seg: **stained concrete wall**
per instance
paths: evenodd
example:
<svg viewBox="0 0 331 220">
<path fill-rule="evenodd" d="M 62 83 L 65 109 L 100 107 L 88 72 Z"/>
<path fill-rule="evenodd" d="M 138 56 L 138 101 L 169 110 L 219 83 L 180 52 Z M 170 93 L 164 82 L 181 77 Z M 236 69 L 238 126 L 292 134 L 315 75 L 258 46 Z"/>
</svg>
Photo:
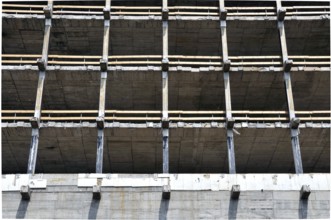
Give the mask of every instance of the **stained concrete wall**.
<svg viewBox="0 0 331 220">
<path fill-rule="evenodd" d="M 63 109 L 68 110 L 98 109 L 100 82 L 100 71 L 89 70 L 85 67 L 80 66 L 83 70 L 79 71 L 79 67 L 75 70 L 48 70 L 45 82 L 42 109 L 53 110 Z M 162 110 L 161 71 L 150 71 L 109 71 L 108 76 L 106 96 L 106 109 L 129 110 Z M 169 110 L 221 110 L 225 108 L 223 73 L 215 71 L 194 72 L 184 71 L 169 71 Z M 233 110 L 287 110 L 285 87 L 283 79 L 283 73 L 278 71 L 262 71 L 231 71 L 231 94 Z M 28 67 L 8 66 L 2 69 L 2 109 L 25 109 L 30 110 L 34 109 L 38 78 L 38 71 L 32 70 Z M 330 106 L 330 73 L 326 71 L 305 71 L 291 72 L 295 109 L 299 111 L 310 110 L 328 110 Z"/>
<path fill-rule="evenodd" d="M 99 19 L 87 17 L 87 19 L 53 19 L 50 39 L 49 54 L 86 55 L 102 55 L 103 17 Z M 275 18 L 262 17 L 265 20 L 250 20 L 245 18 L 230 20 L 227 23 L 228 48 L 230 56 L 281 55 L 277 26 Z M 202 16 L 201 20 L 169 20 L 169 55 L 204 55 L 209 56 L 222 54 L 219 20 L 209 20 Z M 161 21 L 152 19 L 142 20 L 111 20 L 109 55 L 162 55 L 162 28 Z M 288 51 L 289 55 L 330 55 L 330 19 L 320 19 L 318 20 L 289 20 L 285 22 Z M 40 54 L 42 50 L 44 23 L 44 19 L 28 17 L 19 18 L 3 16 L 3 47 L 2 51 L 6 54 L 14 53 L 19 54 Z"/>
<path fill-rule="evenodd" d="M 272 219 L 276 218 L 285 219 L 297 219 L 301 218 L 330 219 L 329 202 L 330 191 L 312 192 L 308 201 L 299 201 L 299 192 L 287 191 L 278 192 L 274 191 L 252 192 L 242 192 L 238 201 L 230 200 L 230 192 L 172 192 L 170 201 L 161 200 L 162 192 L 158 189 L 139 189 L 121 188 L 103 192 L 101 201 L 92 201 L 92 192 L 87 192 L 83 189 L 79 190 L 75 190 L 69 187 L 65 187 L 61 188 L 62 192 L 55 187 L 47 192 L 41 191 L 35 191 L 30 202 L 21 200 L 21 196 L 19 192 L 4 192 L 2 197 L 3 207 L 3 218 L 7 218 L 52 219 L 56 218 L 75 219 L 93 219 L 97 218 L 102 219 L 237 219 Z"/>
<path fill-rule="evenodd" d="M 172 190 L 170 200 L 162 200 L 162 187 L 102 187 L 101 201 L 93 200 L 91 187 L 77 187 L 77 175 L 71 175 L 46 175 L 42 177 L 48 181 L 46 189 L 33 189 L 30 201 L 21 200 L 20 191 L 6 191 L 2 193 L 3 218 L 25 218 L 54 219 L 58 218 L 75 219 L 93 219 L 97 218 L 104 219 L 225 219 L 272 219 L 277 218 L 281 219 L 316 218 L 330 219 L 330 190 L 325 181 L 317 182 L 323 179 L 327 179 L 327 174 L 318 177 L 312 174 L 308 177 L 311 188 L 311 193 L 308 200 L 300 200 L 300 191 L 293 188 L 302 184 L 299 177 L 293 176 L 283 182 L 274 182 L 271 186 L 275 186 L 275 190 L 263 190 L 265 182 L 260 184 L 261 190 L 249 190 L 240 192 L 239 200 L 230 199 L 230 190 L 214 191 L 189 190 L 190 187 L 194 187 L 202 183 L 186 181 L 187 191 Z M 149 176 L 131 176 L 138 181 Z M 124 182 L 125 185 L 135 185 L 135 182 Z M 284 190 L 279 189 L 278 185 L 284 185 Z M 266 182 L 272 178 L 265 175 Z M 176 181 L 174 178 L 171 182 Z"/>
<path fill-rule="evenodd" d="M 40 134 L 36 173 L 58 173 L 95 172 L 97 133 L 96 127 L 47 127 L 40 129 Z M 105 128 L 104 172 L 119 173 L 156 173 L 162 171 L 162 134 L 160 129 L 156 128 Z M 170 128 L 169 161 L 171 173 L 201 173 L 206 172 L 211 173 L 228 172 L 227 150 L 225 129 L 219 128 Z M 241 135 L 235 135 L 235 150 L 237 173 L 281 173 L 294 172 L 294 166 L 289 128 L 235 128 Z M 302 128 L 300 136 L 301 150 L 304 172 L 330 172 L 330 128 Z M 31 132 L 31 128 L 13 127 L 3 127 L 2 132 L 2 173 L 25 173 L 27 169 Z"/>
</svg>

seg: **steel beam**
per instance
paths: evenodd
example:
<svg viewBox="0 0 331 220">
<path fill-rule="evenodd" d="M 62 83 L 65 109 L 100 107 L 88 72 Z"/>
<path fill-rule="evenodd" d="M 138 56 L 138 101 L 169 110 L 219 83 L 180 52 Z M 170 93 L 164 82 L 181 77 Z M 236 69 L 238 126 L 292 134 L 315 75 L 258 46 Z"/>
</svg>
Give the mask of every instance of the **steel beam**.
<svg viewBox="0 0 331 220">
<path fill-rule="evenodd" d="M 103 47 L 103 51 L 102 58 L 100 61 L 100 67 L 101 71 L 100 78 L 100 85 L 99 104 L 99 108 L 97 122 L 98 128 L 97 135 L 98 133 L 97 140 L 97 145 L 96 168 L 96 173 L 102 173 L 103 169 L 103 160 L 104 138 L 104 123 L 105 111 L 106 89 L 107 76 L 108 58 L 109 43 L 110 21 L 110 14 L 111 0 L 106 0 L 104 11 L 104 24 Z"/>
<path fill-rule="evenodd" d="M 221 36 L 222 48 L 223 76 L 224 80 L 225 96 L 226 119 L 226 128 L 228 155 L 228 159 L 229 173 L 232 174 L 236 173 L 235 156 L 234 147 L 233 132 L 234 120 L 232 117 L 231 96 L 230 87 L 230 77 L 229 73 L 231 64 L 231 62 L 228 58 L 227 34 L 226 27 L 226 11 L 224 3 L 224 0 L 219 0 L 220 22 Z"/>
<path fill-rule="evenodd" d="M 284 74 L 284 81 L 286 92 L 287 102 L 290 122 L 289 123 L 290 126 L 291 142 L 293 154 L 295 167 L 295 173 L 299 174 L 303 173 L 302 159 L 301 157 L 299 137 L 299 126 L 300 120 L 296 119 L 295 112 L 292 88 L 290 71 L 293 61 L 288 59 L 288 54 L 286 40 L 284 22 L 284 18 L 286 12 L 282 6 L 281 0 L 276 0 L 277 16 L 278 20 L 277 23 L 278 29 L 281 48 L 283 64 Z"/>
<path fill-rule="evenodd" d="M 168 71 L 169 69 L 168 50 L 168 0 L 162 0 L 162 27 L 163 35 L 162 39 L 163 43 L 162 68 L 162 134 L 163 156 L 163 173 L 169 173 L 169 131 L 168 108 Z"/>
<path fill-rule="evenodd" d="M 37 60 L 38 65 L 39 69 L 39 75 L 37 91 L 36 96 L 34 116 L 30 121 L 32 127 L 32 131 L 29 155 L 27 173 L 30 174 L 34 174 L 35 172 L 37 156 L 38 147 L 39 139 L 39 127 L 41 114 L 42 100 L 44 84 L 46 75 L 46 71 L 48 58 L 49 43 L 51 27 L 52 25 L 52 21 L 51 17 L 52 15 L 53 1 L 49 0 L 48 5 L 44 8 L 45 16 L 45 28 L 43 41 L 42 56 L 41 58 Z"/>
</svg>

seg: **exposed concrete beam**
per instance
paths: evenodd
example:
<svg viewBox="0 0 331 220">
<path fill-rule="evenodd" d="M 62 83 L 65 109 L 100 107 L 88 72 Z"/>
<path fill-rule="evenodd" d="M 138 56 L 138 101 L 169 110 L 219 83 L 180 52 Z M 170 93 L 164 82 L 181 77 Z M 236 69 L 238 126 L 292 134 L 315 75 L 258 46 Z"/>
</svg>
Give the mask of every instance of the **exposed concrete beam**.
<svg viewBox="0 0 331 220">
<path fill-rule="evenodd" d="M 60 122 L 51 121 L 47 122 L 41 122 L 40 125 L 41 128 L 92 128 L 90 127 L 96 128 L 98 124 L 87 121 L 83 121 L 75 123 L 71 121 L 65 122 Z M 158 122 L 105 122 L 104 124 L 105 128 L 153 128 L 158 129 L 162 128 L 162 124 Z M 196 123 L 186 122 L 169 122 L 169 128 L 226 128 L 226 124 L 223 122 L 200 122 Z M 258 122 L 237 122 L 234 124 L 234 128 L 263 128 L 268 129 L 279 128 L 288 129 L 289 127 L 288 123 L 274 122 L 275 123 L 263 122 L 264 123 Z M 319 129 L 329 129 L 331 126 L 331 124 L 327 122 L 306 122 L 300 124 L 300 129 L 310 128 Z M 15 127 L 22 128 L 30 128 L 32 124 L 21 121 L 14 122 L 2 122 L 1 124 L 2 128 L 11 128 Z"/>
<path fill-rule="evenodd" d="M 42 55 L 41 59 L 38 59 L 38 63 L 40 63 L 39 68 L 39 75 L 37 91 L 36 98 L 34 116 L 31 121 L 32 131 L 29 157 L 28 162 L 28 166 L 27 173 L 34 174 L 36 165 L 38 147 L 39 139 L 39 128 L 41 112 L 42 101 L 43 91 L 46 74 L 45 70 L 47 66 L 49 46 L 50 34 L 52 23 L 51 13 L 53 6 L 53 1 L 49 0 L 47 7 L 44 8 L 45 14 L 45 29 L 43 43 Z"/>
<path fill-rule="evenodd" d="M 236 173 L 235 160 L 234 146 L 233 135 L 233 126 L 234 122 L 232 118 L 232 114 L 230 86 L 230 78 L 229 73 L 231 62 L 228 58 L 227 34 L 226 29 L 226 11 L 224 3 L 224 0 L 219 0 L 220 16 L 221 39 L 222 45 L 222 49 L 223 69 L 223 73 L 225 93 L 225 106 L 226 110 L 227 128 L 227 139 L 228 155 L 228 159 L 229 173 L 234 174 L 232 173 Z"/>
<path fill-rule="evenodd" d="M 103 47 L 103 51 L 102 58 L 100 61 L 101 74 L 100 77 L 100 86 L 99 105 L 98 118 L 97 122 L 98 126 L 97 147 L 96 170 L 96 173 L 102 173 L 103 165 L 103 160 L 104 138 L 104 122 L 105 112 L 106 90 L 107 75 L 108 59 L 109 42 L 110 20 L 110 16 L 107 16 L 107 13 L 110 12 L 111 2 L 111 0 L 106 0 L 104 11 L 105 12 L 104 20 L 104 24 Z"/>
<path fill-rule="evenodd" d="M 293 61 L 288 59 L 288 54 L 286 41 L 284 21 L 286 10 L 282 7 L 281 0 L 277 0 L 276 3 L 277 8 L 278 22 L 277 24 L 278 28 L 281 47 L 282 56 L 283 60 L 284 76 L 284 80 L 286 91 L 288 109 L 290 121 L 291 135 L 291 141 L 294 160 L 295 170 L 297 174 L 303 173 L 302 159 L 301 156 L 299 138 L 299 129 L 298 129 L 300 121 L 296 118 L 295 113 L 294 102 L 293 97 L 291 80 L 290 71 Z"/>
</svg>

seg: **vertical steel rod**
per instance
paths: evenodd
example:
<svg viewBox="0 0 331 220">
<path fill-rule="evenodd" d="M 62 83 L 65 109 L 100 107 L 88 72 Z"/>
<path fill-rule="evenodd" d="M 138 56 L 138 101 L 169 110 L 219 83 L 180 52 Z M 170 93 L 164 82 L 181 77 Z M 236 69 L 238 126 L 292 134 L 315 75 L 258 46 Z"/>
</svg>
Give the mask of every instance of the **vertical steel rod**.
<svg viewBox="0 0 331 220">
<path fill-rule="evenodd" d="M 98 128 L 97 137 L 97 145 L 96 168 L 96 173 L 103 173 L 103 161 L 104 139 L 104 122 L 105 112 L 106 90 L 107 75 L 108 57 L 109 43 L 110 21 L 110 12 L 111 2 L 110 0 L 106 0 L 104 11 L 105 15 L 104 16 L 104 24 L 103 47 L 103 51 L 102 58 L 100 62 L 101 73 L 100 76 L 100 86 L 99 105 L 98 118 L 97 125 L 98 123 L 97 130 Z"/>
<path fill-rule="evenodd" d="M 284 82 L 286 90 L 287 102 L 290 121 L 290 126 L 291 142 L 294 160 L 295 168 L 296 173 L 299 174 L 303 173 L 302 159 L 301 157 L 299 137 L 299 127 L 298 129 L 299 121 L 295 115 L 295 111 L 293 97 L 291 81 L 290 70 L 292 61 L 288 59 L 288 54 L 286 40 L 284 23 L 284 19 L 286 11 L 282 7 L 281 0 L 276 0 L 277 16 L 277 23 L 278 29 L 281 48 L 283 64 L 284 72 Z"/>
<path fill-rule="evenodd" d="M 45 80 L 48 57 L 49 44 L 50 34 L 52 24 L 51 13 L 53 6 L 53 1 L 49 0 L 46 8 L 44 9 L 45 13 L 45 29 L 43 41 L 42 57 L 38 62 L 40 63 L 38 84 L 36 98 L 34 116 L 32 120 L 31 119 L 32 131 L 29 156 L 28 163 L 27 174 L 34 174 L 35 172 L 37 157 L 39 138 L 39 126 L 41 114 L 42 100 L 44 84 Z M 46 11 L 48 12 L 48 16 L 46 16 Z"/>
<path fill-rule="evenodd" d="M 225 93 L 225 98 L 226 118 L 227 122 L 226 124 L 226 128 L 228 155 L 228 159 L 229 173 L 232 174 L 236 173 L 235 154 L 234 150 L 233 127 L 234 122 L 232 118 L 231 96 L 230 87 L 230 77 L 229 73 L 230 67 L 230 62 L 228 59 L 227 33 L 226 28 L 226 11 L 224 3 L 224 0 L 219 0 L 220 25 L 221 31 L 222 52 L 223 66 L 223 73 Z"/>
</svg>

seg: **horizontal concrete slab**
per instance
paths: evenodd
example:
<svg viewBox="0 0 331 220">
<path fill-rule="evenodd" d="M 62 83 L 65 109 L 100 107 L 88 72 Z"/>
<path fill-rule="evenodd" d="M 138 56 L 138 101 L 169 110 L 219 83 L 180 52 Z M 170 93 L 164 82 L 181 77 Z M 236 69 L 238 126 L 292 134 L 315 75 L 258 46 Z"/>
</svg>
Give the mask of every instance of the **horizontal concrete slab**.
<svg viewBox="0 0 331 220">
<path fill-rule="evenodd" d="M 102 55 L 103 19 L 53 19 L 50 40 L 49 54 L 92 55 Z M 162 26 L 160 20 L 111 20 L 109 55 L 135 55 L 139 54 L 146 55 L 162 55 Z M 261 55 L 281 55 L 277 26 L 275 20 L 229 20 L 227 24 L 228 48 L 230 56 Z M 169 22 L 169 55 L 221 55 L 220 25 L 218 20 L 198 20 L 194 21 L 184 20 L 170 21 Z M 285 22 L 288 50 L 289 55 L 330 55 L 330 23 L 328 18 L 319 20 L 291 20 Z M 12 18 L 4 17 L 2 22 L 3 28 L 3 46 L 2 53 L 7 54 L 41 54 L 42 48 L 44 25 L 44 19 L 32 18 Z"/>
<path fill-rule="evenodd" d="M 98 109 L 100 83 L 100 72 L 83 67 L 82 70 L 51 70 L 47 71 L 43 97 L 42 109 L 55 110 L 59 109 L 74 110 L 94 110 Z M 160 110 L 162 103 L 162 87 L 161 72 L 155 71 L 109 71 L 108 75 L 106 97 L 106 109 L 129 110 Z M 207 71 L 202 72 L 173 71 L 169 73 L 169 110 L 225 110 L 224 87 L 223 76 L 221 72 Z M 253 72 L 237 71 L 230 74 L 232 110 L 287 110 L 285 89 L 282 72 Z M 329 71 L 300 71 L 291 73 L 295 107 L 296 110 L 330 110 L 330 76 Z M 2 109 L 25 109 L 30 110 L 34 109 L 38 79 L 38 70 L 22 70 L 14 69 L 2 69 Z"/>
<path fill-rule="evenodd" d="M 39 146 L 36 173 L 56 173 L 95 172 L 96 148 L 97 132 L 95 128 L 52 128 L 48 127 L 40 130 Z M 105 133 L 104 166 L 104 172 L 119 173 L 156 173 L 162 171 L 162 134 L 160 129 L 150 128 L 141 129 L 137 128 L 106 128 Z M 228 173 L 227 150 L 225 130 L 220 128 L 178 128 L 170 130 L 170 156 L 170 173 Z M 289 130 L 282 128 L 267 129 L 253 128 L 236 128 L 240 134 L 234 137 L 237 171 L 239 173 L 279 173 L 294 172 L 294 167 Z M 302 128 L 300 136 L 301 152 L 304 172 L 329 172 L 330 168 L 330 129 Z M 7 127 L 2 129 L 2 161 L 3 173 L 26 173 L 31 133 L 31 128 Z"/>
</svg>

